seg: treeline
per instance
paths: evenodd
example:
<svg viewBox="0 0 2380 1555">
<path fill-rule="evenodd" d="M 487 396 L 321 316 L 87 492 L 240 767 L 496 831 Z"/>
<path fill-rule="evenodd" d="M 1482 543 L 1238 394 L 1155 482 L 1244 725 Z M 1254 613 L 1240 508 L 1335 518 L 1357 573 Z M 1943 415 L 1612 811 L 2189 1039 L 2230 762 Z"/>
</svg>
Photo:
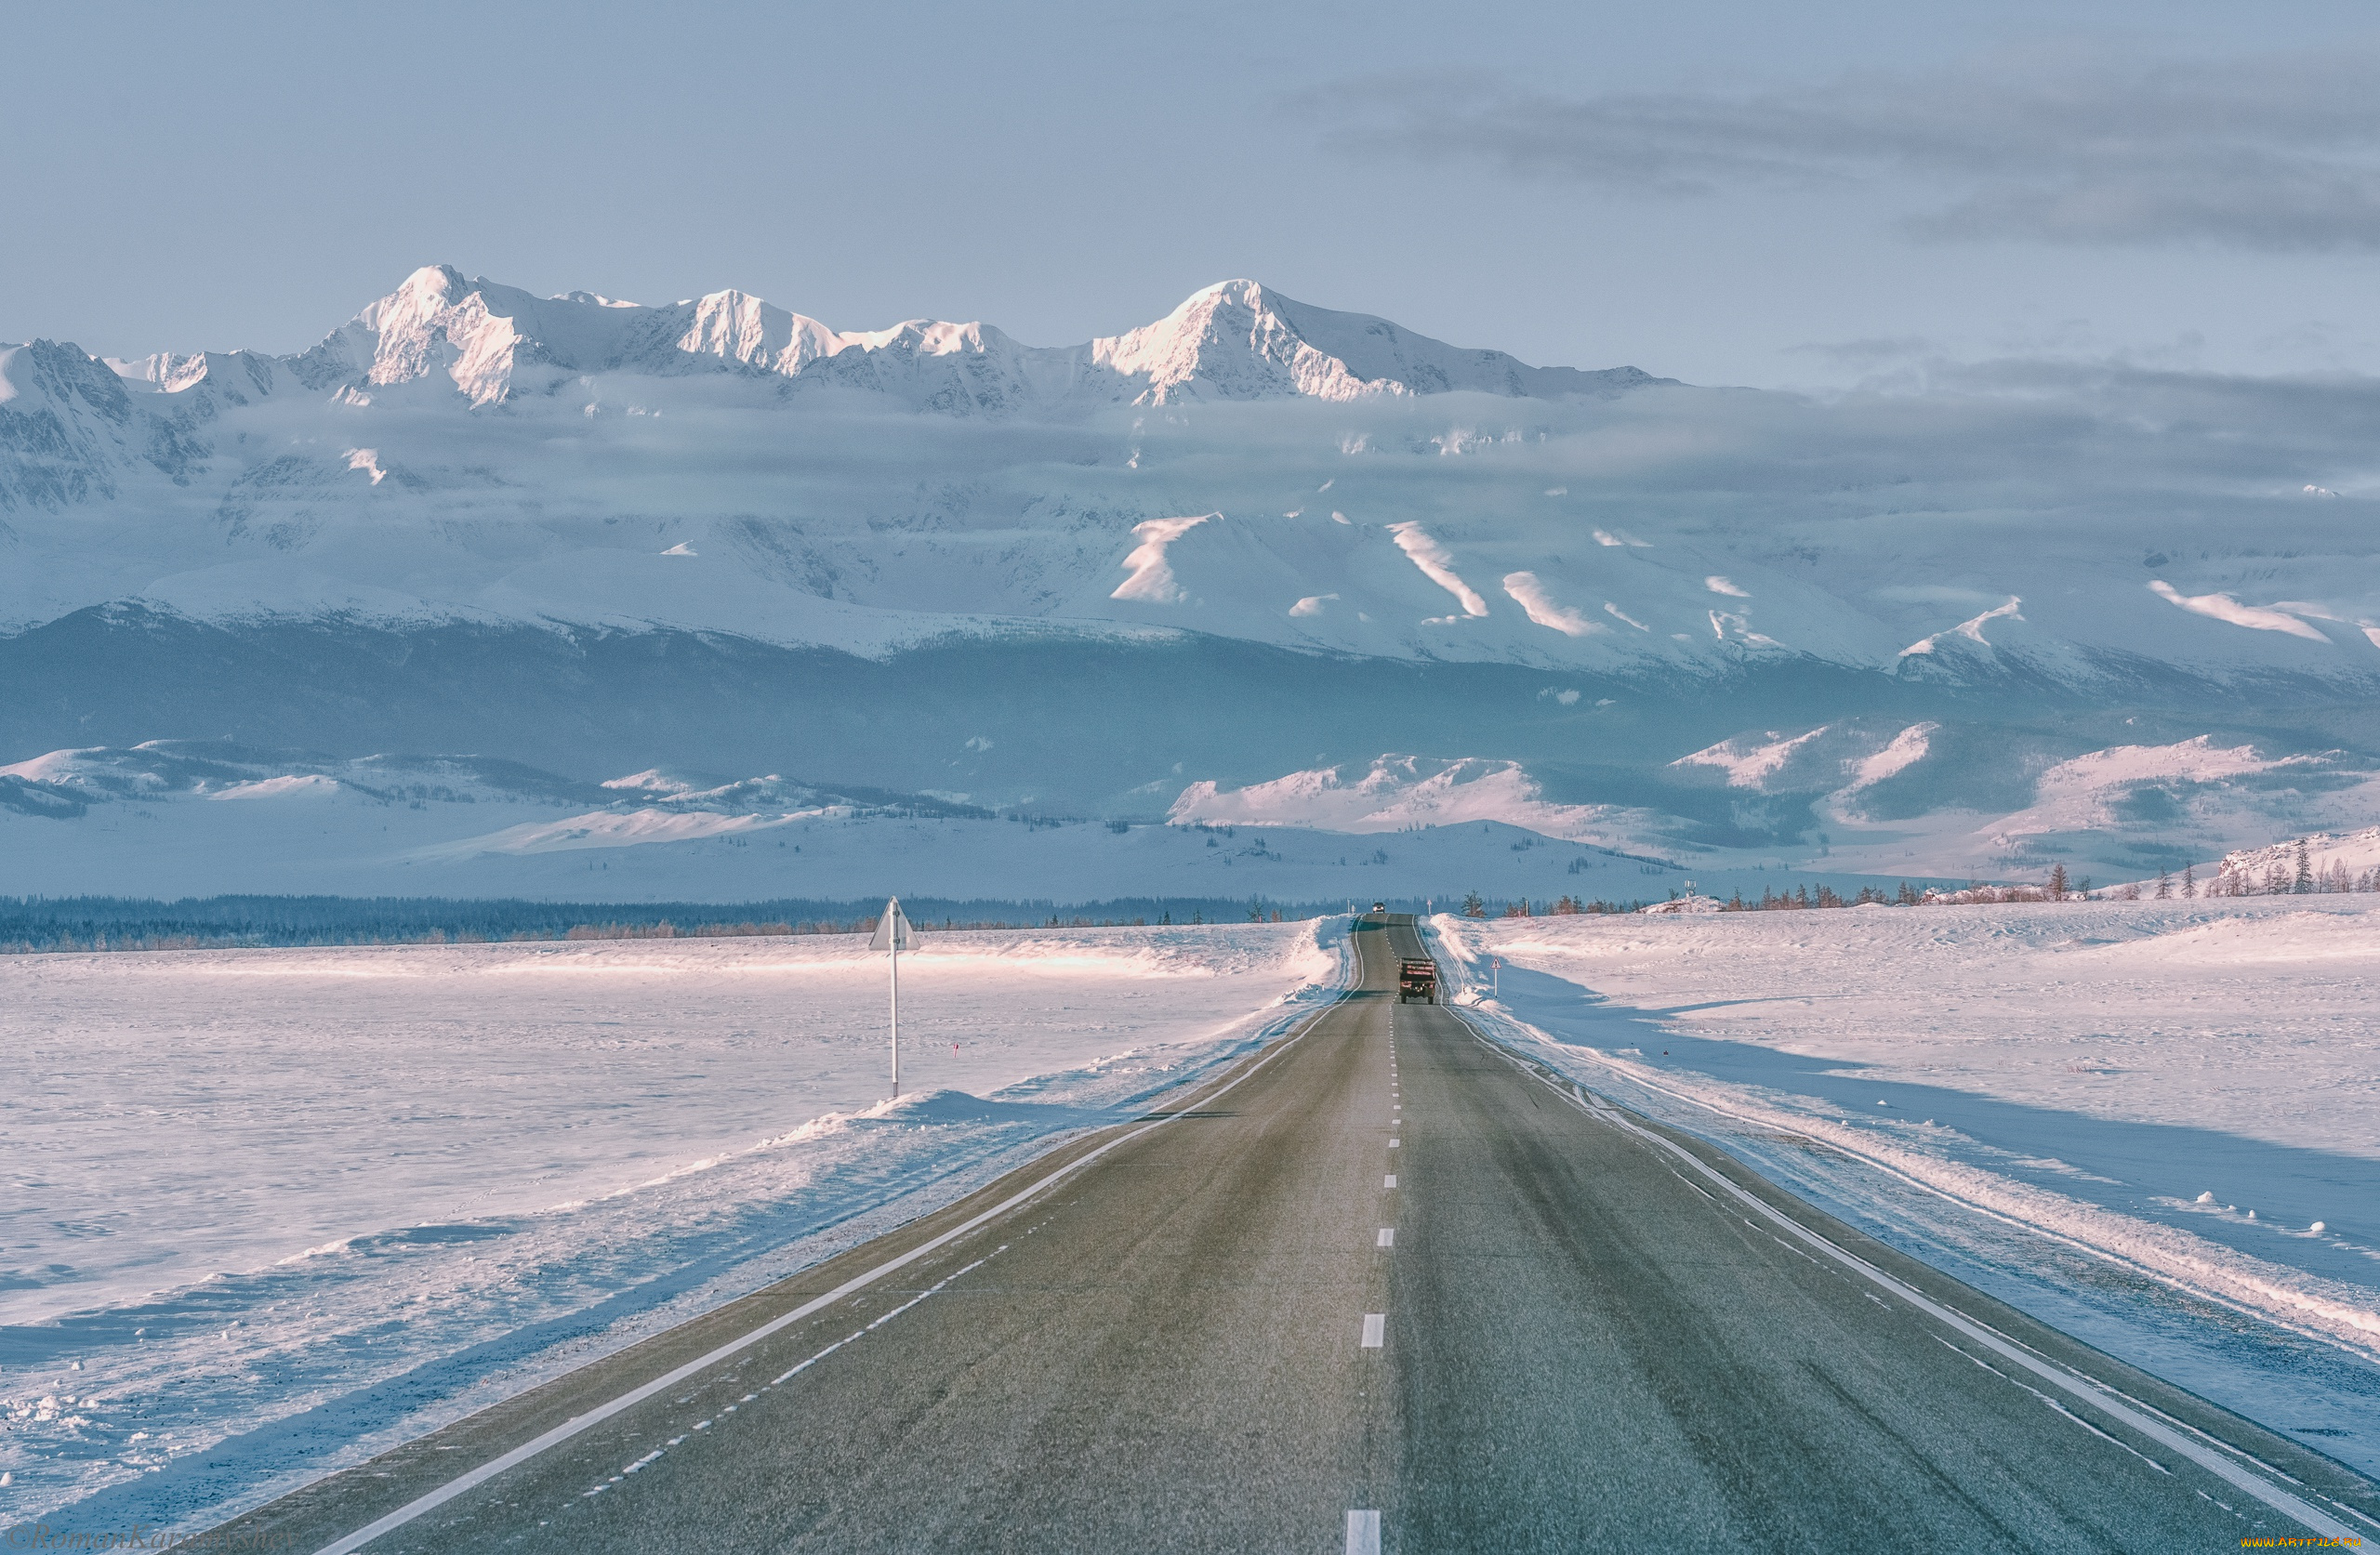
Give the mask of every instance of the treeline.
<svg viewBox="0 0 2380 1555">
<path fill-rule="evenodd" d="M 1972 885 L 1950 890 L 1929 887 L 1921 890 L 1903 881 L 1891 892 L 1881 887 L 1861 887 L 1847 897 L 1825 884 L 1799 886 L 1789 891 L 1765 889 L 1758 899 L 1748 899 L 1738 890 L 1726 900 L 1708 898 L 1704 912 L 1803 911 L 1876 905 L 1923 906 L 1970 903 L 2095 900 L 2085 880 L 2073 887 Z M 1489 905 L 1474 893 L 1465 899 L 1461 910 L 1464 916 L 1522 918 L 1543 916 L 1627 915 L 1662 904 L 1635 900 L 1624 903 L 1564 896 L 1550 904 L 1523 899 Z M 1673 892 L 1666 901 L 1679 901 Z"/>
<path fill-rule="evenodd" d="M 2312 864 L 2307 844 L 2301 840 L 2291 853 L 2255 868 L 2254 859 L 2227 858 L 2213 878 L 2201 882 L 2193 866 L 2187 866 L 2178 877 L 2162 870 L 2156 879 L 2096 891 L 2088 876 L 2070 879 L 2062 864 L 2054 866 L 2047 880 L 2041 885 L 1970 882 L 1958 888 L 1915 887 L 1904 880 L 1891 892 L 1879 886 L 1864 886 L 1847 897 L 1825 884 L 1798 886 L 1789 891 L 1764 889 L 1759 900 L 1746 899 L 1739 890 L 1699 910 L 1727 912 L 1832 909 L 1873 904 L 1916 906 L 2217 898 L 2280 895 L 2380 892 L 2380 865 L 2356 872 L 2338 860 L 2319 867 Z M 1564 896 L 1550 904 L 1522 899 L 1491 905 L 1475 892 L 1467 894 L 1459 911 L 1467 917 L 1525 918 L 1539 916 L 1618 915 L 1641 912 L 1653 904 L 1639 900 L 1624 903 Z"/>
<path fill-rule="evenodd" d="M 2255 854 L 2233 854 L 2221 862 L 2215 878 L 2208 882 L 2202 893 L 2193 868 L 2186 868 L 2178 883 L 2162 871 L 2148 893 L 2161 899 L 2178 894 L 2185 897 L 2380 892 L 2380 866 L 2355 872 L 2342 860 L 2334 860 L 2318 869 L 2311 863 L 2308 841 L 2301 838 L 2286 855 L 2270 858 L 2260 872 L 2255 865 Z M 2142 889 L 2135 885 L 2126 890 L 2136 896 Z"/>
<path fill-rule="evenodd" d="M 1461 916 L 1482 918 L 1490 916 L 1525 918 L 1540 916 L 1620 915 L 1641 911 L 1647 904 L 1640 899 L 1623 903 L 1597 899 L 1575 898 L 1566 894 L 1551 904 L 1540 902 L 1534 903 L 1527 898 L 1501 903 L 1492 907 L 1475 892 L 1468 893 L 1458 910 Z"/>
<path fill-rule="evenodd" d="M 737 903 L 575 903 L 495 899 L 298 897 L 234 895 L 165 901 L 104 897 L 0 897 L 0 954 L 105 950 L 162 950 L 694 938 L 872 933 L 883 903 L 784 900 Z M 1090 903 L 906 898 L 903 910 L 920 929 L 948 931 L 1290 921 L 1345 911 L 1349 903 L 1194 898 L 1124 898 Z"/>
</svg>

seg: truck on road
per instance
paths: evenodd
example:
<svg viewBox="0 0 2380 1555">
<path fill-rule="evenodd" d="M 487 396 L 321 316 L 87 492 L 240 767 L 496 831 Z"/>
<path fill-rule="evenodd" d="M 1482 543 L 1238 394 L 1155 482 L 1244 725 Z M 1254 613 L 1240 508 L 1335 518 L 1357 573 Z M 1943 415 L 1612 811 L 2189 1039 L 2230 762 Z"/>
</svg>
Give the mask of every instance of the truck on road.
<svg viewBox="0 0 2380 1555">
<path fill-rule="evenodd" d="M 1398 989 L 1400 1004 L 1415 999 L 1433 1004 L 1437 1003 L 1437 970 L 1433 960 L 1422 958 L 1404 958 L 1401 962 Z"/>
</svg>

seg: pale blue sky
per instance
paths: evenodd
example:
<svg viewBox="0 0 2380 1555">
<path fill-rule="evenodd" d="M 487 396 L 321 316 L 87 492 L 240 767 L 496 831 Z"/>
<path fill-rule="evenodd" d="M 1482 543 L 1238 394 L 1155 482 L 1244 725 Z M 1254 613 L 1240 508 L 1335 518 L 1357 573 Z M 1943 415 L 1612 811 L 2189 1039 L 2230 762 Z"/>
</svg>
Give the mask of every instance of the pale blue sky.
<svg viewBox="0 0 2380 1555">
<path fill-rule="evenodd" d="M 2253 373 L 2380 369 L 2372 283 L 2380 256 L 2380 23 L 2356 4 L 1643 4 L 754 5 L 60 6 L 0 0 L 0 341 L 48 335 L 99 352 L 305 346 L 427 261 L 533 288 L 666 300 L 733 284 L 849 329 L 919 315 L 989 321 L 1031 344 L 1066 344 L 1154 319 L 1198 284 L 1243 273 L 1320 305 L 1378 313 L 1453 341 L 1589 368 L 1625 362 L 1704 383 L 1838 383 L 1937 357 L 2053 354 Z"/>
</svg>

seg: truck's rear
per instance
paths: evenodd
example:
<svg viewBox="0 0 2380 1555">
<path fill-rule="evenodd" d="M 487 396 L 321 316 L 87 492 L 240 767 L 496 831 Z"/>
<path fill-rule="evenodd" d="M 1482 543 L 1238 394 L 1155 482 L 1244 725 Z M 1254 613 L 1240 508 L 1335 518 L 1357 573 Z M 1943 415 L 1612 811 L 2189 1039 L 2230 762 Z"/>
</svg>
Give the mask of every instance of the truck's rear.
<svg viewBox="0 0 2380 1555">
<path fill-rule="evenodd" d="M 1399 1002 L 1421 1001 L 1434 1004 L 1437 1002 L 1438 978 L 1435 962 L 1428 959 L 1406 958 L 1401 961 L 1399 980 Z"/>
</svg>

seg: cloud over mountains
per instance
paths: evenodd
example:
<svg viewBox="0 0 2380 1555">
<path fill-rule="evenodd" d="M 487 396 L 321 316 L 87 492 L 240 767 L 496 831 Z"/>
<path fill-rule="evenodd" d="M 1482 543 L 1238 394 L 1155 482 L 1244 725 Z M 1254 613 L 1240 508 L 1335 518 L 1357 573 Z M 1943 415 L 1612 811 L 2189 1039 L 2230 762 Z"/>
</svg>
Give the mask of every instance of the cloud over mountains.
<svg viewBox="0 0 2380 1555">
<path fill-rule="evenodd" d="M 1671 200 L 1760 187 L 1792 192 L 1880 187 L 1903 204 L 1902 229 L 1934 242 L 2015 239 L 2066 244 L 2200 244 L 2267 251 L 2380 248 L 2380 98 L 2370 87 L 2380 62 L 2366 49 L 2212 59 L 2143 57 L 2130 50 L 2038 51 L 1978 58 L 1951 68 L 1904 73 L 1864 71 L 1802 86 L 1747 91 L 1628 91 L 1562 97 L 1474 74 L 1343 84 L 1329 99 L 1344 119 L 1327 135 L 1341 149 L 1366 155 L 1484 164 L 1516 176 Z"/>
</svg>

